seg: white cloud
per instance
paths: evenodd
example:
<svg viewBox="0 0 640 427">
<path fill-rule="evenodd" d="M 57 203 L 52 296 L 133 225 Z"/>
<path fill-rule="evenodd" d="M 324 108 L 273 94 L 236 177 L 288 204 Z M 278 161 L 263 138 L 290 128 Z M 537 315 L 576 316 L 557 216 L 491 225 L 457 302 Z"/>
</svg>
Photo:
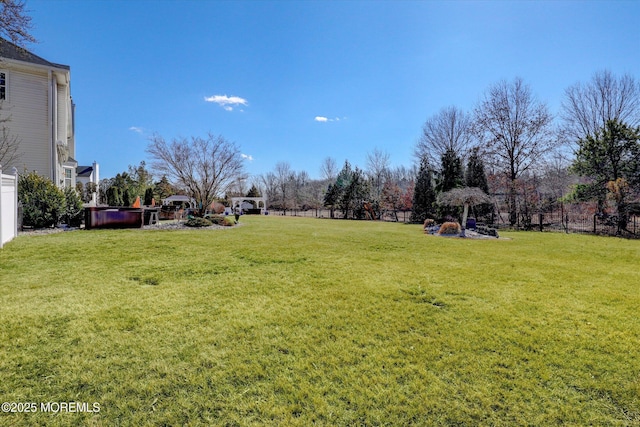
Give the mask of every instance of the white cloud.
<svg viewBox="0 0 640 427">
<path fill-rule="evenodd" d="M 140 127 L 132 126 L 129 129 L 129 130 L 137 133 L 140 134 L 144 133 L 144 129 Z"/>
<path fill-rule="evenodd" d="M 210 102 L 215 103 L 219 105 L 227 111 L 233 111 L 234 107 L 242 105 L 243 106 L 247 106 L 249 102 L 245 99 L 237 96 L 217 95 L 212 96 L 203 98 L 206 102 Z"/>
<path fill-rule="evenodd" d="M 322 116 L 316 116 L 314 119 L 315 121 L 324 123 L 329 122 L 337 122 L 341 120 L 343 120 L 342 119 L 338 117 L 334 118 L 330 118 Z"/>
<path fill-rule="evenodd" d="M 241 154 L 241 157 L 246 160 L 250 162 L 254 160 L 252 156 L 250 155 L 245 154 Z"/>
</svg>

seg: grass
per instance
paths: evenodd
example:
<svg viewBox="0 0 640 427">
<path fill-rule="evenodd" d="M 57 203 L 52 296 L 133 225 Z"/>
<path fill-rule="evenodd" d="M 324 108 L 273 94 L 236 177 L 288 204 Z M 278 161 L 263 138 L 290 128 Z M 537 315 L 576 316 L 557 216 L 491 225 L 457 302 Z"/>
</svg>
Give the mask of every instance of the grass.
<svg viewBox="0 0 640 427">
<path fill-rule="evenodd" d="M 145 230 L 83 231 L 41 236 L 20 236 L 0 250 L 0 402 L 98 402 L 99 413 L 0 413 L 0 425 L 22 426 L 267 425 L 390 425 L 640 425 L 640 279 L 638 242 L 593 236 L 538 233 L 501 233 L 511 240 L 465 240 L 423 235 L 420 225 L 245 216 L 242 227 L 222 230 L 149 231 Z"/>
</svg>

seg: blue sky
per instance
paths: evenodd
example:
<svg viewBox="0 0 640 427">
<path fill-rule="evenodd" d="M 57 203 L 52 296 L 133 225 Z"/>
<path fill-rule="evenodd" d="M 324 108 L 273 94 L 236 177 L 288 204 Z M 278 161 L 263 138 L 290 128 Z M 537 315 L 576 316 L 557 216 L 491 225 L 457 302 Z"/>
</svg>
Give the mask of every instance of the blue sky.
<svg viewBox="0 0 640 427">
<path fill-rule="evenodd" d="M 246 158 L 246 171 L 252 175 L 268 172 L 281 160 L 318 178 L 321 161 L 329 155 L 341 165 L 346 158 L 354 165 L 366 167 L 366 154 L 376 149 L 390 153 L 391 164 L 409 166 L 414 162 L 413 149 L 425 120 L 450 104 L 471 112 L 486 89 L 497 81 L 521 76 L 540 100 L 547 102 L 552 113 L 558 114 L 565 88 L 578 82 L 587 82 L 596 71 L 607 69 L 618 75 L 629 73 L 640 79 L 640 1 L 323 1 L 27 0 L 38 43 L 28 48 L 47 60 L 71 66 L 72 95 L 76 104 L 76 157 L 80 164 L 101 163 L 101 178 L 112 176 L 149 157 L 144 153 L 153 132 L 166 138 L 200 136 L 213 132 L 237 143 Z"/>
</svg>

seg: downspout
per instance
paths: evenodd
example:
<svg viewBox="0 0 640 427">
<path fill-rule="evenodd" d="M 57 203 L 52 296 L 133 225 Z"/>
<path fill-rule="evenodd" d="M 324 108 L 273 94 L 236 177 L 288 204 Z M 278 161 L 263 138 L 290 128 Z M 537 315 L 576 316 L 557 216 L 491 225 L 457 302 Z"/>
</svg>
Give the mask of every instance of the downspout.
<svg viewBox="0 0 640 427">
<path fill-rule="evenodd" d="M 53 89 L 54 86 L 53 81 L 54 77 L 52 72 L 50 69 L 48 72 L 49 88 L 48 87 L 49 95 L 48 99 L 49 115 L 51 136 L 50 140 L 51 156 L 51 178 L 55 185 L 58 186 L 57 179 L 57 152 L 56 141 L 57 131 L 55 127 L 55 123 L 54 106 L 55 104 L 53 99 L 55 92 Z"/>
</svg>

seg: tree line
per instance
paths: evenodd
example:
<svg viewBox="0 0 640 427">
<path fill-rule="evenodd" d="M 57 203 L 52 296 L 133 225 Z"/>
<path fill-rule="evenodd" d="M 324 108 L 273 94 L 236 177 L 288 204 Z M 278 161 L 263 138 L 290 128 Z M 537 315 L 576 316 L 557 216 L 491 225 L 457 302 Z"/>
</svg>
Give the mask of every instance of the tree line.
<svg viewBox="0 0 640 427">
<path fill-rule="evenodd" d="M 594 74 L 589 82 L 575 84 L 566 89 L 558 117 L 554 117 L 545 102 L 538 100 L 523 79 L 503 80 L 489 87 L 471 113 L 452 106 L 445 107 L 425 121 L 420 138 L 415 147 L 416 166 L 390 169 L 388 154 L 375 150 L 367 155 L 367 166 L 364 170 L 345 161 L 341 170 L 337 171 L 335 159 L 327 158 L 321 167 L 322 180 L 309 180 L 306 171 L 296 172 L 285 162 L 278 163 L 273 171 L 259 177 L 257 182 L 268 198 L 272 208 L 284 210 L 325 207 L 345 218 L 364 218 L 400 210 L 412 210 L 412 221 L 460 215 L 460 208 L 439 203 L 438 196 L 456 188 L 477 188 L 494 197 L 494 203 L 476 205 L 475 214 L 491 222 L 505 210 L 504 222 L 529 226 L 534 213 L 552 209 L 562 202 L 593 202 L 595 213 L 616 215 L 620 229 L 624 229 L 629 215 L 640 211 L 637 201 L 640 195 L 640 85 L 632 75 L 617 76 L 606 70 Z"/>
<path fill-rule="evenodd" d="M 268 199 L 268 208 L 283 211 L 328 209 L 331 217 L 352 218 L 397 218 L 397 211 L 412 211 L 411 220 L 420 222 L 427 218 L 460 218 L 461 207 L 442 202 L 442 195 L 452 190 L 463 188 L 477 189 L 494 197 L 492 203 L 481 203 L 473 208 L 475 216 L 489 222 L 498 220 L 514 225 L 530 225 L 533 213 L 551 209 L 562 202 L 593 202 L 595 212 L 616 214 L 621 228 L 626 226 L 626 218 L 635 211 L 640 191 L 640 85 L 631 75 L 616 76 L 608 70 L 594 73 L 590 81 L 573 85 L 566 89 L 558 117 L 554 117 L 545 102 L 538 100 L 523 79 L 503 80 L 489 87 L 473 110 L 468 113 L 454 106 L 446 106 L 425 121 L 420 137 L 414 148 L 416 161 L 413 165 L 392 167 L 388 153 L 375 149 L 368 153 L 365 167 L 353 166 L 347 158 L 340 168 L 334 157 L 325 158 L 320 167 L 320 178 L 312 179 L 307 171 L 296 171 L 286 161 L 278 162 L 272 171 L 251 178 L 245 173 L 239 147 L 221 136 L 209 135 L 205 138 L 177 139 L 166 141 L 159 135 L 152 137 L 147 151 L 152 159 L 152 169 L 163 177 L 165 187 L 190 194 L 200 207 L 209 207 L 214 200 L 230 196 L 249 196 L 263 195 Z M 141 171 L 130 167 L 128 173 L 121 174 L 110 181 L 111 186 L 140 189 Z M 149 180 L 144 184 L 159 196 L 160 181 L 153 183 Z"/>
</svg>

